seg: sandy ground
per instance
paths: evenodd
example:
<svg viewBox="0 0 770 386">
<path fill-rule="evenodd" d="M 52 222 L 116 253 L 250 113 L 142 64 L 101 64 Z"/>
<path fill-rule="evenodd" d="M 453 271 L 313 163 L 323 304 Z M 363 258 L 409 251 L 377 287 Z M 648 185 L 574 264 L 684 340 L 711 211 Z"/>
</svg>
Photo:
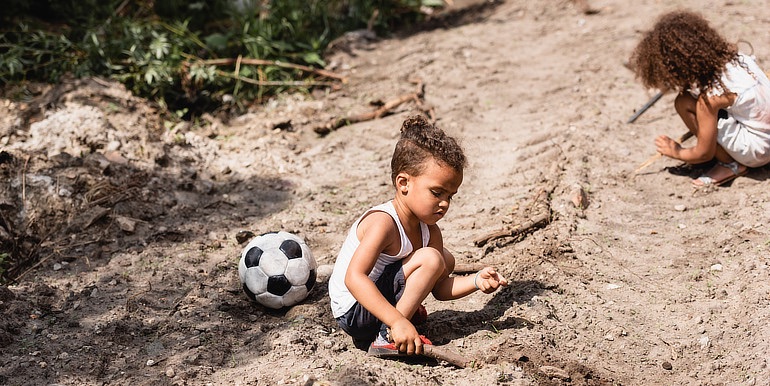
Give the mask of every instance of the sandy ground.
<svg viewBox="0 0 770 386">
<path fill-rule="evenodd" d="M 761 67 L 770 67 L 770 9 L 764 1 L 589 1 L 597 13 L 588 15 L 567 0 L 476 2 L 455 2 L 459 11 L 433 24 L 434 28 L 388 39 L 353 41 L 329 57 L 330 69 L 349 78 L 339 91 L 283 96 L 236 118 L 207 117 L 200 125 L 166 126 L 156 111 L 115 84 L 99 80 L 71 81 L 41 90 L 24 102 L 0 99 L 0 239 L 10 256 L 36 256 L 35 265 L 18 268 L 19 280 L 0 289 L 0 385 L 123 385 L 765 385 L 770 384 L 770 306 L 768 168 L 755 169 L 726 187 L 696 190 L 688 181 L 702 169 L 662 158 L 636 175 L 633 171 L 654 153 L 653 138 L 662 132 L 676 137 L 684 132 L 668 94 L 631 125 L 625 121 L 655 93 L 642 88 L 623 64 L 642 33 L 660 13 L 682 7 L 699 10 L 731 41 L 748 40 Z M 250 302 L 241 290 L 236 267 L 243 245 L 242 232 L 290 231 L 304 238 L 327 273 L 351 223 L 365 209 L 392 197 L 388 163 L 403 118 L 431 107 L 440 127 L 461 139 L 471 163 L 449 215 L 440 223 L 446 244 L 463 264 L 495 264 L 513 283 L 493 296 L 478 293 L 454 302 L 425 301 L 430 317 L 422 331 L 436 343 L 474 360 L 466 369 L 424 358 L 391 361 L 365 356 L 334 324 L 323 273 L 305 303 L 276 312 Z M 374 110 L 372 102 L 387 101 L 415 90 L 414 78 L 424 82 L 423 104 L 403 103 L 387 117 L 342 127 L 322 137 L 313 130 L 333 118 Z M 474 241 L 507 227 L 529 226 L 545 214 L 548 219 L 513 237 L 496 238 L 479 247 Z M 572 202 L 582 190 L 585 208 Z"/>
</svg>

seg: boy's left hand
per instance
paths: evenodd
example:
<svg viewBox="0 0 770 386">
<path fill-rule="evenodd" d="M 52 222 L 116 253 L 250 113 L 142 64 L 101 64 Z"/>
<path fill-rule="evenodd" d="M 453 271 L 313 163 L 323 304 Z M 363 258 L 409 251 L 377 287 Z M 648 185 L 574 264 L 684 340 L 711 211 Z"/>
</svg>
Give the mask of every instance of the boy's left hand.
<svg viewBox="0 0 770 386">
<path fill-rule="evenodd" d="M 478 274 L 476 279 L 476 283 L 481 291 L 488 294 L 494 292 L 501 286 L 507 286 L 509 281 L 500 274 L 493 268 L 489 267 L 484 267 Z"/>
</svg>

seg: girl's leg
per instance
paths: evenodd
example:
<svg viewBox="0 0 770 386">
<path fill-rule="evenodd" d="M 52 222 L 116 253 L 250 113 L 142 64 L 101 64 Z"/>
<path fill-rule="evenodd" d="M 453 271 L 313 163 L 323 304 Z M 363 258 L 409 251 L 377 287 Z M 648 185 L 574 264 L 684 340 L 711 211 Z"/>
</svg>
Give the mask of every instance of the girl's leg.
<svg viewBox="0 0 770 386">
<path fill-rule="evenodd" d="M 405 284 L 403 292 L 395 307 L 409 320 L 422 302 L 432 290 L 439 279 L 444 276 L 448 275 L 447 268 L 447 263 L 443 254 L 434 248 L 428 247 L 418 249 L 412 256 L 404 260 L 403 267 L 405 280 Z"/>
<path fill-rule="evenodd" d="M 698 131 L 696 113 L 696 104 L 697 100 L 684 90 L 675 98 L 675 108 L 683 122 L 691 133 L 697 137 Z"/>
</svg>

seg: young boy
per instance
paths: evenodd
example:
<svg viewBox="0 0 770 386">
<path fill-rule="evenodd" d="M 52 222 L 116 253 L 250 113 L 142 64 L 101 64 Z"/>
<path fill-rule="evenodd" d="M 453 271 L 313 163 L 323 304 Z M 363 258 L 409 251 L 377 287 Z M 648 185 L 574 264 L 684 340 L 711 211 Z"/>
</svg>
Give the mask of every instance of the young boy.
<svg viewBox="0 0 770 386">
<path fill-rule="evenodd" d="M 461 298 L 477 290 L 490 294 L 509 282 L 492 268 L 487 267 L 470 276 L 451 277 L 455 263 L 453 255 L 444 249 L 441 232 L 436 223 L 446 215 L 452 198 L 461 184 L 466 160 L 462 149 L 455 140 L 420 116 L 406 118 L 401 129 L 401 137 L 395 148 L 391 163 L 391 178 L 396 192 L 393 200 L 369 209 L 353 224 L 337 258 L 329 284 L 332 311 L 341 328 L 349 334 L 358 348 L 367 349 L 371 355 L 423 354 L 423 344 L 431 344 L 429 340 L 418 334 L 410 318 L 427 316 L 421 304 L 430 292 L 438 300 L 451 300 Z"/>
</svg>

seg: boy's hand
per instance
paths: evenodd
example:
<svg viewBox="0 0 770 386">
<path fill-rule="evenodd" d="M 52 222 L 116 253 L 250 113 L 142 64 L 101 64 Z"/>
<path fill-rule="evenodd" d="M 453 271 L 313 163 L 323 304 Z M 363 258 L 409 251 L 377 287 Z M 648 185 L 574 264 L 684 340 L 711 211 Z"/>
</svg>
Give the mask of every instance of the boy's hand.
<svg viewBox="0 0 770 386">
<path fill-rule="evenodd" d="M 508 281 L 493 268 L 489 267 L 485 267 L 480 271 L 477 274 L 475 278 L 475 283 L 482 292 L 486 293 L 490 293 L 494 292 L 501 286 L 508 286 Z"/>
<path fill-rule="evenodd" d="M 390 337 L 398 350 L 409 355 L 416 354 L 422 354 L 424 353 L 422 341 L 417 331 L 410 321 L 405 318 L 400 319 L 390 327 Z"/>
<path fill-rule="evenodd" d="M 673 158 L 679 158 L 676 156 L 681 148 L 681 145 L 669 137 L 665 135 L 659 135 L 655 140 L 655 144 L 658 152 L 663 155 Z"/>
</svg>

